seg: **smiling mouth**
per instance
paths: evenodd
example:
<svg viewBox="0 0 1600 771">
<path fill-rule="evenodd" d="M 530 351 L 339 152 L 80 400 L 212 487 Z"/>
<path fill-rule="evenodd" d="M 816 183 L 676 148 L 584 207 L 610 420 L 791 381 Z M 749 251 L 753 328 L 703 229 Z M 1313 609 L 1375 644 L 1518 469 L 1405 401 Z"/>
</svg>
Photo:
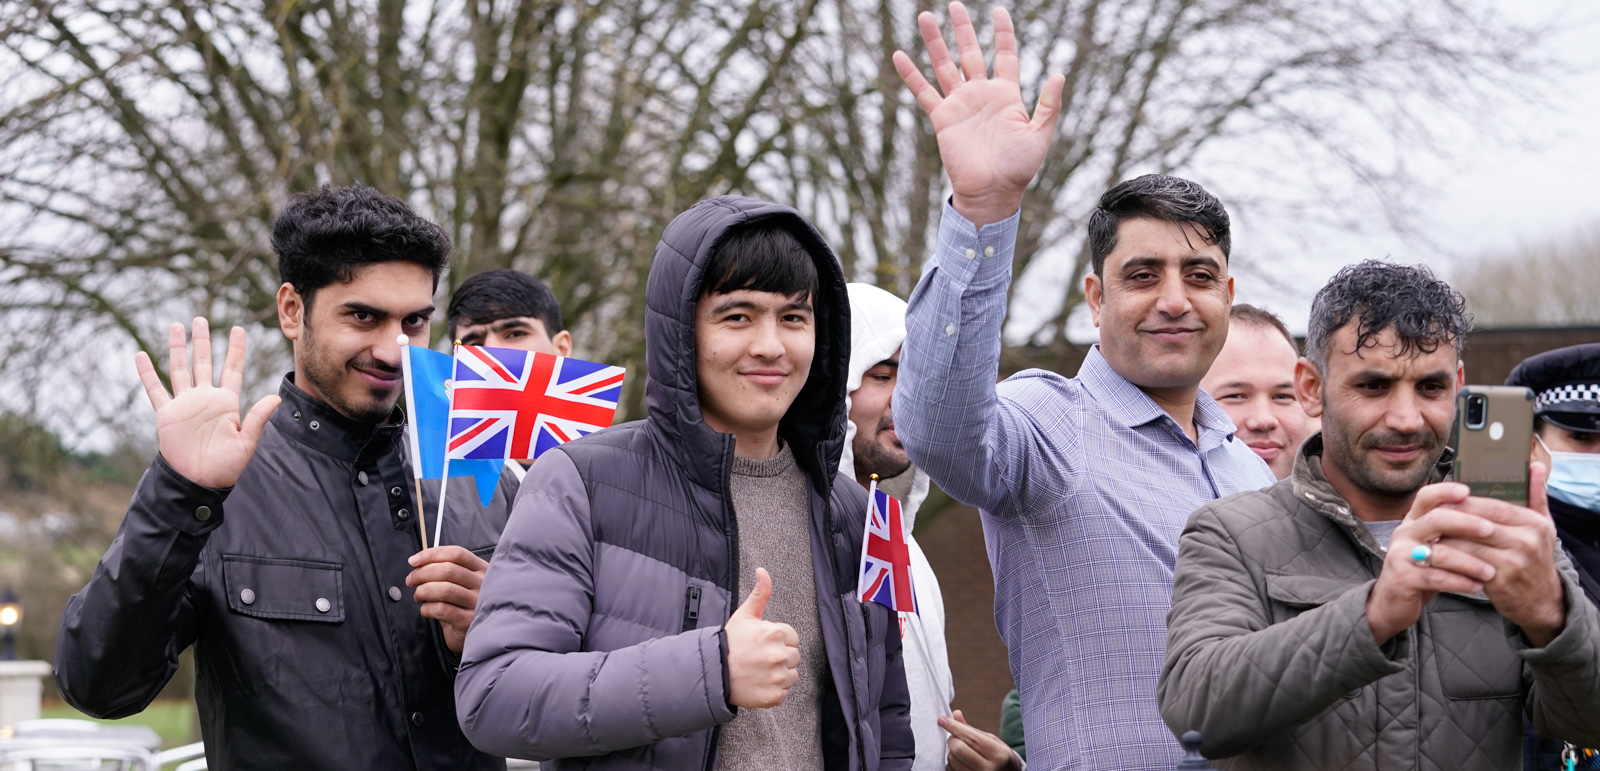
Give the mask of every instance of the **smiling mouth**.
<svg viewBox="0 0 1600 771">
<path fill-rule="evenodd" d="M 784 382 L 788 377 L 788 373 L 775 370 L 756 370 L 742 373 L 741 375 L 761 386 L 775 386 Z"/>
<path fill-rule="evenodd" d="M 355 371 L 363 377 L 372 385 L 379 388 L 391 388 L 400 383 L 403 374 L 399 372 L 382 372 L 356 367 Z"/>
</svg>

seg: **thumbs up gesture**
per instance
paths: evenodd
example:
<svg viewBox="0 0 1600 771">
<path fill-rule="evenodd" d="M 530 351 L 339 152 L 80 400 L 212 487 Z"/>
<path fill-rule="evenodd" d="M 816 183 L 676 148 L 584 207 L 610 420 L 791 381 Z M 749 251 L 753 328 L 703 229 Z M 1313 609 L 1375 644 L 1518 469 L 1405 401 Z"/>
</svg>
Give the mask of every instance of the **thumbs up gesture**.
<svg viewBox="0 0 1600 771">
<path fill-rule="evenodd" d="M 727 640 L 730 693 L 728 702 L 736 707 L 755 708 L 771 708 L 781 704 L 798 678 L 797 668 L 800 660 L 797 632 L 787 624 L 764 621 L 762 616 L 772 593 L 772 582 L 765 568 L 757 568 L 755 586 L 744 602 L 730 617 L 724 628 Z"/>
</svg>

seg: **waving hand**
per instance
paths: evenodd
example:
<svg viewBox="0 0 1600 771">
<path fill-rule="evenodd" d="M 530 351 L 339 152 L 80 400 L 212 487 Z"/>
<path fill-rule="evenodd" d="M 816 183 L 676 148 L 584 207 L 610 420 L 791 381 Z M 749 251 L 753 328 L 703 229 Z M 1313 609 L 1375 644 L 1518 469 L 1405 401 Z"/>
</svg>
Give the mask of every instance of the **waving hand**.
<svg viewBox="0 0 1600 771">
<path fill-rule="evenodd" d="M 1015 30 L 1008 12 L 997 7 L 993 14 L 995 37 L 994 74 L 990 78 L 974 27 L 963 4 L 956 2 L 950 5 L 959 61 L 953 60 L 938 24 L 930 12 L 921 13 L 917 19 L 939 86 L 931 85 L 904 51 L 897 51 L 893 58 L 898 72 L 934 125 L 942 160 L 952 184 L 954 209 L 979 227 L 1009 217 L 1019 208 L 1023 192 L 1041 167 L 1054 134 L 1064 77 L 1052 74 L 1041 91 L 1031 119 L 1022 100 Z"/>
<path fill-rule="evenodd" d="M 269 417 L 281 399 L 273 394 L 258 401 L 241 421 L 240 404 L 246 340 L 243 328 L 232 328 L 219 388 L 212 384 L 212 350 L 208 322 L 198 316 L 193 323 L 194 357 L 193 375 L 189 366 L 185 329 L 181 324 L 172 324 L 169 336 L 169 368 L 173 392 L 170 396 L 159 380 L 149 356 L 142 351 L 135 355 L 138 373 L 157 416 L 158 443 L 162 457 L 178 473 L 198 485 L 215 488 L 232 487 L 252 456 Z"/>
</svg>

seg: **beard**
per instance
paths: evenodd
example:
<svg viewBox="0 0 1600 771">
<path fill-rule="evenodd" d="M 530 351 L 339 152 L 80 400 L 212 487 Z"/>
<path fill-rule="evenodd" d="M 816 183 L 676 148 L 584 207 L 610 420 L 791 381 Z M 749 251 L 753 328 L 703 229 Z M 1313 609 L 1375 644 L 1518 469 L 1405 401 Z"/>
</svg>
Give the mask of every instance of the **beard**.
<svg viewBox="0 0 1600 771">
<path fill-rule="evenodd" d="M 858 430 L 852 446 L 855 471 L 859 478 L 864 475 L 877 474 L 881 480 L 896 477 L 904 473 L 911 465 L 911 461 L 903 449 L 886 447 L 882 440 L 882 432 L 892 427 L 893 423 L 892 412 L 884 415 L 870 433 Z"/>
<path fill-rule="evenodd" d="M 398 387 L 388 394 L 376 390 L 359 381 L 352 373 L 355 367 L 384 372 L 400 371 L 369 356 L 364 356 L 348 361 L 338 361 L 317 347 L 311 325 L 306 324 L 303 339 L 306 355 L 301 374 L 329 406 L 341 414 L 357 422 L 374 425 L 382 423 L 392 415 L 400 394 Z"/>
<path fill-rule="evenodd" d="M 1357 438 L 1347 436 L 1335 420 L 1330 420 L 1325 416 L 1323 431 L 1324 439 L 1324 460 L 1332 459 L 1351 482 L 1370 494 L 1390 498 L 1403 498 L 1411 495 L 1427 483 L 1443 452 L 1444 444 L 1442 438 L 1428 430 L 1406 433 L 1387 431 L 1373 432 Z M 1385 447 L 1419 445 L 1422 449 L 1421 462 L 1414 467 L 1395 469 L 1385 467 L 1381 462 L 1369 459 L 1374 451 Z M 1328 449 L 1335 447 L 1337 451 L 1329 454 Z"/>
</svg>

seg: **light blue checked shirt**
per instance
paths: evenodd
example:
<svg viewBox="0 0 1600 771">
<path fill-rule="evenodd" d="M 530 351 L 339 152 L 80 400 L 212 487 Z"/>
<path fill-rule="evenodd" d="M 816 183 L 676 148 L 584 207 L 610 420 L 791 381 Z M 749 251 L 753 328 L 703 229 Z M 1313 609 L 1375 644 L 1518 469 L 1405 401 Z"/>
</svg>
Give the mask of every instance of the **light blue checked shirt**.
<svg viewBox="0 0 1600 771">
<path fill-rule="evenodd" d="M 1096 346 L 1074 380 L 1043 370 L 1028 370 L 995 385 L 1018 217 L 977 229 L 946 204 L 934 258 L 911 298 L 894 407 L 897 433 L 914 462 L 951 496 L 980 508 L 996 587 L 995 615 L 1020 692 L 1030 768 L 1170 771 L 1183 752 L 1158 713 L 1157 683 L 1165 652 L 1166 620 L 1179 536 L 1190 514 L 1209 500 L 1276 482 L 1265 463 L 1234 437 L 1235 426 L 1215 402 L 1201 391 L 1196 408 L 1198 445 L 1148 396 L 1113 370 Z"/>
</svg>

